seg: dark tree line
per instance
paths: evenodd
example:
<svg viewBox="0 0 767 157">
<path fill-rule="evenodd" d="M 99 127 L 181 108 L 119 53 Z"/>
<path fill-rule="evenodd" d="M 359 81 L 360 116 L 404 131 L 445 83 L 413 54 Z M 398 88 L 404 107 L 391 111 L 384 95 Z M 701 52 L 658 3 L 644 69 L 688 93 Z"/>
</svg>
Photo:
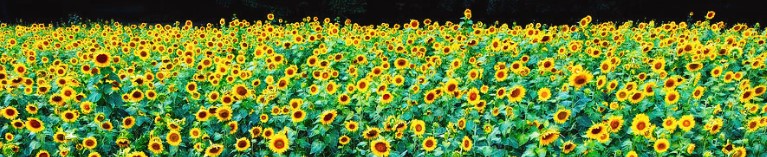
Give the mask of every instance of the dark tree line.
<svg viewBox="0 0 767 157">
<path fill-rule="evenodd" d="M 731 23 L 738 22 L 753 23 L 767 20 L 767 9 L 763 9 L 767 2 L 763 1 L 701 0 L 702 1 L 677 0 L 0 0 L 0 21 L 15 23 L 48 22 L 66 22 L 75 19 L 108 20 L 112 19 L 124 22 L 140 22 L 165 23 L 190 19 L 200 23 L 215 23 L 221 18 L 231 18 L 235 16 L 241 19 L 264 19 L 266 13 L 275 13 L 277 17 L 292 21 L 297 21 L 306 16 L 349 18 L 356 22 L 367 24 L 376 24 L 386 22 L 405 22 L 411 19 L 423 19 L 428 18 L 439 21 L 458 21 L 464 8 L 472 8 L 475 19 L 488 22 L 498 21 L 508 23 L 515 22 L 522 23 L 537 22 L 557 24 L 572 23 L 587 15 L 591 15 L 598 21 L 647 21 L 653 19 L 663 21 L 686 21 L 690 11 L 696 12 L 693 20 L 701 19 L 704 13 L 709 10 L 717 11 L 717 19 Z"/>
</svg>

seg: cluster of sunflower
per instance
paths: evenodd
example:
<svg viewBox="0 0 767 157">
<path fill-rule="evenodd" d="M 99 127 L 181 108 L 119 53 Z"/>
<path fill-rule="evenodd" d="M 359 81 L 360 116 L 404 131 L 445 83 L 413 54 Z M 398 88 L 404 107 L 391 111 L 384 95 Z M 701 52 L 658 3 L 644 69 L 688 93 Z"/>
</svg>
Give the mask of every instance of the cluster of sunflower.
<svg viewBox="0 0 767 157">
<path fill-rule="evenodd" d="M 66 26 L 40 25 L 0 25 L 0 93 L 1 129 L 0 156 L 208 156 L 313 156 L 328 155 L 351 156 L 646 156 L 765 156 L 767 106 L 765 102 L 765 32 L 758 26 L 712 22 L 715 12 L 708 12 L 702 20 L 691 22 L 655 22 L 593 23 L 589 15 L 574 25 L 513 24 L 490 24 L 472 21 L 469 9 L 459 23 L 426 20 L 397 24 L 366 25 L 308 17 L 299 22 L 288 23 L 269 14 L 266 20 L 252 21 L 233 19 L 214 24 L 196 25 L 189 21 L 164 25 L 129 24 L 98 22 Z"/>
</svg>

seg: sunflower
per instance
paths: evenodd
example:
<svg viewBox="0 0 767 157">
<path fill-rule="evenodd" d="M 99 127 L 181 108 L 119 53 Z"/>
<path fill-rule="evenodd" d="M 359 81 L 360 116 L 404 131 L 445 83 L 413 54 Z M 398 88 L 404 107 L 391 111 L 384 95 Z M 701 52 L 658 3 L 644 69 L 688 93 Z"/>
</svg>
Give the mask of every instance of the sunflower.
<svg viewBox="0 0 767 157">
<path fill-rule="evenodd" d="M 692 97 L 697 100 L 698 99 L 700 99 L 703 95 L 705 91 L 705 87 L 699 86 L 697 86 L 694 90 L 692 94 Z"/>
<path fill-rule="evenodd" d="M 715 12 L 713 11 L 708 11 L 705 16 L 706 19 L 709 20 L 713 19 L 715 15 Z"/>
<path fill-rule="evenodd" d="M 112 125 L 111 121 L 107 121 L 100 124 L 101 129 L 105 130 L 110 131 L 113 129 L 113 125 Z"/>
<path fill-rule="evenodd" d="M 237 121 L 231 121 L 227 123 L 227 125 L 230 131 L 228 132 L 231 134 L 235 134 L 237 132 L 238 128 L 238 126 L 239 126 Z"/>
<path fill-rule="evenodd" d="M 207 111 L 209 110 L 207 110 L 202 107 L 196 112 L 195 117 L 196 117 L 196 121 L 198 121 L 202 122 L 207 121 L 210 116 L 209 112 Z"/>
<path fill-rule="evenodd" d="M 281 154 L 287 151 L 290 146 L 290 143 L 288 139 L 285 134 L 277 134 L 270 138 L 270 139 L 268 143 L 268 146 L 271 151 L 278 154 Z"/>
<path fill-rule="evenodd" d="M 695 72 L 696 71 L 697 71 L 704 67 L 703 66 L 701 63 L 697 62 L 691 62 L 686 65 L 686 69 L 689 71 Z"/>
<path fill-rule="evenodd" d="M 37 105 L 32 104 L 28 104 L 27 106 L 26 104 L 25 111 L 26 109 L 27 113 L 32 114 L 37 114 L 38 110 L 39 109 Z"/>
<path fill-rule="evenodd" d="M 85 114 L 90 114 L 88 113 L 92 112 L 93 108 L 93 103 L 88 101 L 87 101 L 80 103 L 79 107 L 80 107 L 82 113 Z"/>
<path fill-rule="evenodd" d="M 145 94 L 147 99 L 151 100 L 155 100 L 157 97 L 157 92 L 154 90 L 147 90 Z"/>
<path fill-rule="evenodd" d="M 760 86 L 757 86 L 753 88 L 754 94 L 756 96 L 760 96 L 764 94 L 766 91 L 767 93 L 767 86 L 763 85 L 758 85 Z"/>
<path fill-rule="evenodd" d="M 655 59 L 651 64 L 651 68 L 653 72 L 660 73 L 661 71 L 665 71 L 665 60 L 661 58 L 662 59 Z"/>
<path fill-rule="evenodd" d="M 101 157 L 101 155 L 97 152 L 92 152 L 88 154 L 87 157 Z"/>
<path fill-rule="evenodd" d="M 147 157 L 147 156 L 144 152 L 140 151 L 136 151 L 138 152 L 132 152 L 126 156 L 133 157 Z"/>
<path fill-rule="evenodd" d="M 386 91 L 385 91 L 380 94 L 380 99 L 379 99 L 382 104 L 388 104 L 392 102 L 394 98 L 394 97 L 390 92 Z"/>
<path fill-rule="evenodd" d="M 197 92 L 198 87 L 196 82 L 192 81 L 192 82 L 187 83 L 185 87 L 185 89 L 188 93 L 192 93 Z"/>
<path fill-rule="evenodd" d="M 309 92 L 311 95 L 315 95 L 319 94 L 319 90 L 320 91 L 318 86 L 313 84 L 309 87 Z"/>
<path fill-rule="evenodd" d="M 167 141 L 169 145 L 174 146 L 179 146 L 181 144 L 182 140 L 182 138 L 179 132 L 174 130 L 171 130 L 166 136 L 166 141 Z"/>
<path fill-rule="evenodd" d="M 135 123 L 135 118 L 133 116 L 129 116 L 124 118 L 123 117 L 122 123 L 122 127 L 128 129 L 132 128 Z"/>
<path fill-rule="evenodd" d="M 320 114 L 320 122 L 324 125 L 328 125 L 334 121 L 337 115 L 337 111 L 333 110 L 328 110 L 330 111 L 324 111 L 324 112 Z"/>
<path fill-rule="evenodd" d="M 190 138 L 195 139 L 200 138 L 200 137 L 202 134 L 202 132 L 200 128 L 192 128 L 189 132 L 189 134 Z"/>
<path fill-rule="evenodd" d="M 647 128 L 649 128 L 651 124 L 648 116 L 647 115 L 642 113 L 643 114 L 637 114 L 632 120 L 632 128 L 631 126 L 632 132 L 636 135 L 642 135 L 650 129 Z"/>
<path fill-rule="evenodd" d="M 739 99 L 740 97 L 739 101 L 742 103 L 749 102 L 752 98 L 756 97 L 754 95 L 754 92 L 751 90 L 746 90 L 741 93 Z"/>
<path fill-rule="evenodd" d="M 398 120 L 395 124 L 393 129 L 392 127 L 392 130 L 396 130 L 398 132 L 403 132 L 407 127 L 406 122 L 404 121 Z"/>
<path fill-rule="evenodd" d="M 119 146 L 120 148 L 124 148 L 129 146 L 130 145 L 130 141 L 126 138 L 121 137 L 116 140 L 115 139 L 115 144 Z"/>
<path fill-rule="evenodd" d="M 436 99 L 438 95 L 433 90 L 428 92 L 427 92 L 424 97 L 424 102 L 427 104 L 432 104 Z M 415 86 L 413 87 L 417 87 L 419 86 Z M 477 96 L 479 95 L 475 95 L 473 96 Z"/>
<path fill-rule="evenodd" d="M 662 138 L 657 140 L 656 140 L 653 147 L 654 149 L 657 153 L 661 153 L 665 152 L 669 149 L 670 145 L 668 140 L 664 138 Z"/>
<path fill-rule="evenodd" d="M 677 126 L 677 121 L 674 117 L 668 116 L 663 121 L 663 125 L 662 123 L 663 128 L 667 130 L 672 133 L 676 130 Z"/>
<path fill-rule="evenodd" d="M 569 84 L 573 86 L 577 89 L 579 89 L 588 83 L 593 77 L 594 76 L 590 73 L 586 71 L 582 71 L 574 74 L 569 77 Z"/>
<path fill-rule="evenodd" d="M 407 59 L 403 58 L 399 58 L 394 61 L 395 65 L 395 68 L 398 69 L 403 69 L 407 67 L 409 67 L 409 61 Z"/>
<path fill-rule="evenodd" d="M 599 136 L 597 139 L 598 142 L 605 144 L 608 142 L 609 142 L 610 138 L 610 134 L 608 133 L 604 133 L 600 135 Z"/>
<path fill-rule="evenodd" d="M 4 135 L 5 140 L 7 141 L 11 141 L 15 139 L 15 136 L 12 134 L 8 132 L 7 131 Z"/>
<path fill-rule="evenodd" d="M 68 110 L 61 113 L 60 117 L 62 120 L 62 121 L 70 123 L 76 121 L 78 119 L 79 115 L 75 110 Z"/>
<path fill-rule="evenodd" d="M 237 151 L 242 152 L 250 148 L 251 143 L 250 142 L 246 137 L 242 137 L 242 138 L 237 139 L 235 143 L 235 147 Z"/>
<path fill-rule="evenodd" d="M 66 133 L 60 130 L 56 132 L 53 136 L 54 142 L 57 143 L 62 143 L 66 142 Z"/>
<path fill-rule="evenodd" d="M 337 90 L 338 85 L 334 82 L 333 81 L 329 82 L 325 87 L 325 90 L 327 94 L 331 94 L 329 95 L 335 94 L 335 93 Z"/>
<path fill-rule="evenodd" d="M 415 119 L 417 120 L 415 120 L 411 121 L 411 129 L 414 133 L 416 135 L 420 137 L 420 136 L 424 134 L 426 130 L 425 123 L 424 121 Z"/>
<path fill-rule="evenodd" d="M 260 122 L 264 123 L 268 122 L 269 118 L 269 116 L 265 114 L 261 114 L 259 117 Z"/>
<path fill-rule="evenodd" d="M 551 99 L 551 92 L 549 88 L 544 87 L 544 88 L 539 89 L 537 93 L 538 97 L 538 100 L 541 101 L 547 101 L 550 97 Z"/>
<path fill-rule="evenodd" d="M 526 93 L 526 89 L 522 86 L 518 85 L 511 87 L 508 97 L 510 102 L 521 102 L 521 101 L 524 97 Z"/>
<path fill-rule="evenodd" d="M 291 118 L 292 122 L 296 123 L 301 122 L 305 119 L 307 113 L 300 109 L 296 109 L 295 111 L 294 109 L 291 115 Z"/>
<path fill-rule="evenodd" d="M 540 134 L 539 139 L 539 145 L 544 146 L 551 144 L 559 138 L 560 132 L 555 130 L 548 130 Z"/>
<path fill-rule="evenodd" d="M 376 156 L 383 157 L 388 156 L 390 152 L 390 146 L 389 142 L 383 139 L 379 139 L 371 142 L 370 145 L 371 152 Z"/>
<path fill-rule="evenodd" d="M 14 107 L 12 106 L 8 106 L 3 109 L 3 114 L 2 114 L 4 118 L 9 119 L 15 119 L 19 114 L 18 110 Z"/>
<path fill-rule="evenodd" d="M 356 87 L 359 91 L 365 93 L 369 91 L 370 83 L 368 79 L 362 79 L 357 82 Z"/>
<path fill-rule="evenodd" d="M 737 147 L 733 149 L 732 154 L 733 157 L 746 157 L 748 155 L 746 150 L 745 147 L 744 147 L 740 146 L 742 147 Z"/>
<path fill-rule="evenodd" d="M 750 118 L 746 123 L 746 132 L 750 133 L 758 130 L 760 126 L 759 121 L 762 119 L 760 118 Z"/>
<path fill-rule="evenodd" d="M 42 150 L 40 151 L 34 156 L 39 157 L 49 157 L 51 156 L 49 152 L 45 150 Z"/>
<path fill-rule="evenodd" d="M 500 82 L 506 80 L 506 79 L 508 75 L 508 74 L 507 70 L 498 70 L 497 72 L 496 70 L 494 77 L 496 82 Z"/>
<path fill-rule="evenodd" d="M 695 149 L 696 145 L 694 143 L 690 143 L 686 148 L 686 152 L 691 155 L 692 155 Z"/>
<path fill-rule="evenodd" d="M 106 67 L 110 65 L 111 58 L 112 58 L 111 54 L 108 53 L 103 51 L 98 51 L 100 52 L 95 53 L 93 57 L 93 63 L 98 67 Z"/>
<path fill-rule="evenodd" d="M 459 90 L 458 81 L 454 79 L 449 79 L 445 84 L 443 87 L 443 90 L 449 93 L 455 92 L 455 91 Z"/>
<path fill-rule="evenodd" d="M 429 152 L 433 151 L 438 146 L 437 141 L 434 137 L 430 136 L 431 137 L 428 137 L 422 142 L 422 146 L 424 151 Z"/>
<path fill-rule="evenodd" d="M 478 89 L 476 88 L 471 88 L 468 92 L 466 96 L 466 98 L 468 102 L 470 105 L 474 105 L 478 104 L 481 99 L 481 97 Z"/>
<path fill-rule="evenodd" d="M 345 105 L 349 104 L 351 100 L 350 96 L 344 93 L 339 96 L 338 96 L 337 100 L 339 104 L 344 105 Z"/>
<path fill-rule="evenodd" d="M 566 109 L 560 109 L 555 113 L 553 117 L 554 117 L 554 121 L 559 124 L 562 124 L 566 122 L 570 116 L 571 115 L 571 111 Z"/>
<path fill-rule="evenodd" d="M 603 134 L 607 133 L 608 131 L 608 127 L 601 123 L 596 123 L 589 127 L 589 128 L 586 133 L 586 137 L 590 138 L 591 139 L 599 139 L 599 137 Z"/>
<path fill-rule="evenodd" d="M 571 141 L 566 141 L 562 146 L 561 148 L 562 152 L 562 153 L 567 154 L 568 154 L 574 150 L 577 145 Z"/>
<path fill-rule="evenodd" d="M 371 140 L 375 138 L 380 134 L 380 130 L 378 128 L 374 127 L 371 127 L 362 132 L 365 139 Z"/>
<path fill-rule="evenodd" d="M 239 99 L 243 99 L 249 96 L 250 96 L 251 93 L 249 89 L 243 84 L 237 84 L 232 87 L 232 93 L 235 97 Z"/>
<path fill-rule="evenodd" d="M 637 104 L 643 100 L 645 96 L 645 93 L 641 91 L 634 91 L 629 94 L 629 102 L 631 102 L 633 104 Z"/>
<path fill-rule="evenodd" d="M 457 121 L 456 124 L 460 130 L 463 130 L 466 126 L 466 119 L 462 117 L 462 118 Z"/>
<path fill-rule="evenodd" d="M 37 118 L 27 118 L 26 125 L 26 129 L 34 133 L 37 133 L 45 129 L 45 127 L 44 122 Z"/>
<path fill-rule="evenodd" d="M 468 136 L 464 136 L 461 143 L 461 149 L 468 152 L 469 151 L 472 149 L 473 145 L 473 141 Z"/>
<path fill-rule="evenodd" d="M 344 125 L 347 131 L 351 132 L 355 132 L 357 131 L 359 127 L 358 128 L 358 123 L 354 121 L 346 121 Z"/>
<path fill-rule="evenodd" d="M 156 138 L 152 138 L 148 144 L 148 146 L 147 146 L 150 152 L 152 152 L 154 154 L 161 154 L 163 152 L 164 148 L 162 142 L 159 138 L 155 137 Z"/>
<path fill-rule="evenodd" d="M 506 97 L 507 96 L 506 94 L 506 90 L 508 89 L 504 88 L 498 88 L 495 93 L 496 97 L 496 99 L 502 99 Z"/>
<path fill-rule="evenodd" d="M 665 104 L 669 105 L 674 104 L 678 102 L 680 98 L 679 93 L 675 90 L 671 90 L 667 92 L 664 100 L 665 102 Z"/>
<path fill-rule="evenodd" d="M 14 119 L 11 123 L 11 124 L 13 127 L 13 128 L 17 129 L 21 129 L 25 127 L 24 121 L 23 123 L 21 120 L 17 119 L 15 121 Z"/>
<path fill-rule="evenodd" d="M 351 140 L 351 138 L 346 135 L 341 135 L 343 136 L 339 137 L 338 142 L 339 140 L 339 144 L 344 145 L 348 144 Z"/>
<path fill-rule="evenodd" d="M 607 125 L 609 126 L 610 130 L 612 133 L 616 133 L 620 131 L 624 123 L 624 120 L 622 116 L 610 116 L 607 121 Z"/>
<path fill-rule="evenodd" d="M 471 19 L 472 18 L 472 14 L 471 10 L 467 8 L 468 9 L 465 9 L 463 13 L 464 13 L 464 17 L 467 19 Z"/>
<path fill-rule="evenodd" d="M 704 126 L 704 130 L 708 131 L 710 134 L 714 134 L 718 133 L 721 129 L 723 124 L 723 119 L 721 118 L 714 118 L 708 120 L 708 125 L 707 123 L 705 128 Z"/>
<path fill-rule="evenodd" d="M 636 151 L 632 151 L 634 150 L 630 151 L 626 154 L 626 157 L 638 157 L 638 153 L 637 155 Z"/>
<path fill-rule="evenodd" d="M 274 129 L 270 128 L 267 128 L 262 130 L 260 126 L 258 127 L 251 128 L 250 135 L 253 136 L 261 136 L 267 139 L 271 138 L 274 133 Z"/>
<path fill-rule="evenodd" d="M 205 156 L 213 157 L 217 157 L 217 156 L 221 155 L 221 154 L 224 150 L 224 146 L 220 144 L 211 144 L 205 151 Z"/>
<path fill-rule="evenodd" d="M 96 148 L 97 144 L 98 144 L 97 140 L 93 137 L 88 137 L 83 139 L 82 144 L 85 148 L 92 149 Z"/>
<path fill-rule="evenodd" d="M 709 74 L 712 75 L 710 76 L 716 78 L 718 77 L 722 74 L 723 68 L 724 67 L 718 66 L 717 66 L 711 70 Z"/>
<path fill-rule="evenodd" d="M 691 115 L 684 115 L 686 116 L 682 116 L 678 121 L 678 127 L 682 130 L 686 132 L 690 131 L 695 125 L 695 121 L 693 116 Z"/>
<path fill-rule="evenodd" d="M 221 122 L 227 121 L 231 119 L 232 117 L 232 110 L 230 106 L 226 105 L 225 105 L 221 107 L 220 107 L 215 110 L 216 112 L 215 114 L 217 119 Z"/>
</svg>

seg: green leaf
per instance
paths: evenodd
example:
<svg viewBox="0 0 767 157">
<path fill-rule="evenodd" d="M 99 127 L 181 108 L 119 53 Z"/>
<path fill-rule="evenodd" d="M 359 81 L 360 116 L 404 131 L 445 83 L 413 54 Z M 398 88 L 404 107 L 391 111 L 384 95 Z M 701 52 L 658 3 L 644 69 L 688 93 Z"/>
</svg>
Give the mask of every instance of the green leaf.
<svg viewBox="0 0 767 157">
<path fill-rule="evenodd" d="M 313 142 L 311 148 L 311 153 L 309 154 L 317 154 L 322 152 L 325 147 L 325 146 L 324 142 L 320 141 L 321 140 L 317 140 Z"/>
<path fill-rule="evenodd" d="M 41 146 L 39 142 L 37 141 L 32 141 L 29 146 L 30 147 L 33 149 L 37 149 Z"/>
</svg>

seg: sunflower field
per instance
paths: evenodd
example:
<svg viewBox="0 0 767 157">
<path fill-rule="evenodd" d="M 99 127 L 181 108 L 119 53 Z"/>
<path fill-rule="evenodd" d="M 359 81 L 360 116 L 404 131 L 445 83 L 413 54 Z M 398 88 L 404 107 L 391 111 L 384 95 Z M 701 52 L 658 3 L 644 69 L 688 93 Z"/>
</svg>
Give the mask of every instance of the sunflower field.
<svg viewBox="0 0 767 157">
<path fill-rule="evenodd" d="M 0 30 L 0 97 L 1 125 L 0 156 L 117 156 L 121 157 L 164 156 L 630 156 L 767 156 L 767 122 L 765 54 L 767 34 L 759 25 L 728 24 L 713 21 L 714 12 L 709 12 L 698 21 L 657 23 L 653 22 L 593 23 L 589 15 L 573 25 L 511 24 L 490 24 L 471 21 L 471 11 L 467 9 L 459 23 L 415 20 L 402 24 L 359 25 L 351 22 L 307 17 L 300 22 L 288 23 L 269 14 L 263 21 L 222 20 L 217 24 L 196 25 L 189 21 L 166 24 L 123 24 L 116 22 L 94 22 L 70 25 L 39 24 L 25 25 L 1 25 Z"/>
</svg>

